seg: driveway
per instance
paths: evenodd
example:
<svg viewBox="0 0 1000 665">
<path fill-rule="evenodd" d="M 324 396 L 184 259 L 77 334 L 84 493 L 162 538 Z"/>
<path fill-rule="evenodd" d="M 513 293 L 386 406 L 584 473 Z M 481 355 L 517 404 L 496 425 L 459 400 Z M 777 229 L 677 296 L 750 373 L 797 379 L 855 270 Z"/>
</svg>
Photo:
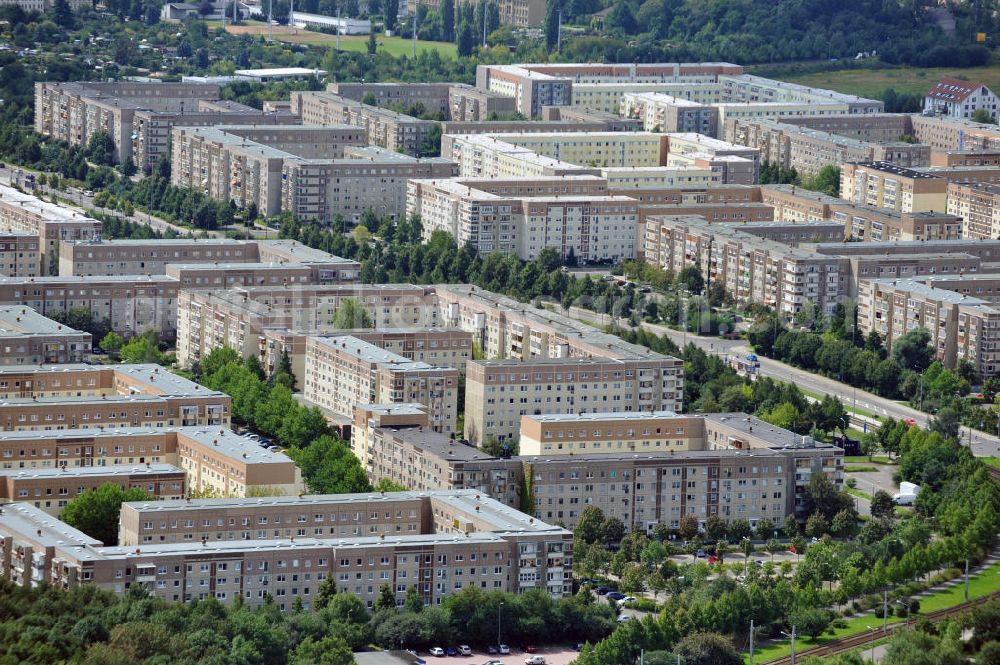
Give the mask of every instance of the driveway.
<svg viewBox="0 0 1000 665">
<path fill-rule="evenodd" d="M 426 661 L 428 665 L 481 665 L 490 660 L 497 660 L 506 665 L 522 665 L 529 655 L 521 649 L 512 647 L 510 655 L 488 655 L 483 649 L 473 649 L 473 656 L 443 657 L 436 657 L 428 655 L 426 651 L 418 652 L 419 657 Z M 570 648 L 562 647 L 538 647 L 534 655 L 541 655 L 545 657 L 547 665 L 568 665 L 578 656 L 578 652 Z"/>
</svg>

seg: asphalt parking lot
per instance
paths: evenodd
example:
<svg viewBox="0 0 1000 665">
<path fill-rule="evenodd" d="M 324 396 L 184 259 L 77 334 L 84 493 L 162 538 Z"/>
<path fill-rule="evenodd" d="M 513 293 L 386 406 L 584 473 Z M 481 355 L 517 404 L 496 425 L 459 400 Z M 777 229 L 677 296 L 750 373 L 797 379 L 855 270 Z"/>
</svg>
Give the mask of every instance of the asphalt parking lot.
<svg viewBox="0 0 1000 665">
<path fill-rule="evenodd" d="M 547 665 L 568 665 L 578 656 L 578 652 L 568 647 L 538 647 L 534 654 L 528 654 L 521 650 L 512 646 L 510 655 L 488 655 L 484 649 L 473 649 L 473 656 L 441 657 L 429 656 L 426 651 L 418 652 L 418 656 L 430 665 L 481 665 L 491 660 L 497 660 L 506 665 L 522 665 L 527 657 L 531 655 L 541 655 L 545 657 Z"/>
</svg>

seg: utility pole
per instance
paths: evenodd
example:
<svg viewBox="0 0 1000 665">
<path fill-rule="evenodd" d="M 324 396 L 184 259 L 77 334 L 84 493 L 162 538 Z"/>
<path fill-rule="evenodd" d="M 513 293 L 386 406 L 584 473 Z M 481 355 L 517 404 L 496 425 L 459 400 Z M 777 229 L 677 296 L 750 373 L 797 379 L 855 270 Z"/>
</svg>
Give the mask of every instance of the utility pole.
<svg viewBox="0 0 1000 665">
<path fill-rule="evenodd" d="M 887 589 L 884 589 L 883 594 L 883 634 L 887 632 Z"/>
<path fill-rule="evenodd" d="M 754 665 L 754 620 L 752 619 L 750 620 L 749 641 L 749 665 Z"/>
<path fill-rule="evenodd" d="M 415 2 L 414 9 L 413 31 L 412 38 L 412 55 L 415 61 L 417 53 L 416 52 L 417 40 L 419 9 L 419 2 Z"/>
<path fill-rule="evenodd" d="M 790 638 L 791 643 L 790 665 L 795 665 L 796 661 L 795 638 L 796 640 L 796 628 L 793 624 L 789 633 L 782 631 L 781 634 L 785 636 Z"/>
<path fill-rule="evenodd" d="M 340 49 L 340 36 L 342 31 L 341 14 L 341 3 L 338 3 L 337 8 L 337 20 L 336 43 L 336 50 L 339 51 Z"/>
<path fill-rule="evenodd" d="M 291 27 L 294 34 L 294 20 L 293 16 L 294 12 L 294 0 L 290 0 L 290 4 L 288 18 L 288 22 L 290 29 Z"/>
<path fill-rule="evenodd" d="M 268 41 L 273 41 L 273 0 L 269 0 L 268 13 Z"/>
<path fill-rule="evenodd" d="M 968 602 L 969 596 L 969 560 L 970 559 L 966 558 L 965 563 L 965 570 L 964 574 L 965 578 L 964 585 L 964 600 Z"/>
<path fill-rule="evenodd" d="M 557 32 L 557 51 L 561 50 L 561 25 L 562 11 L 561 6 L 558 13 Z"/>
<path fill-rule="evenodd" d="M 483 0 L 483 40 L 482 44 L 485 48 L 487 44 L 487 17 L 488 5 L 486 1 L 487 0 Z"/>
</svg>

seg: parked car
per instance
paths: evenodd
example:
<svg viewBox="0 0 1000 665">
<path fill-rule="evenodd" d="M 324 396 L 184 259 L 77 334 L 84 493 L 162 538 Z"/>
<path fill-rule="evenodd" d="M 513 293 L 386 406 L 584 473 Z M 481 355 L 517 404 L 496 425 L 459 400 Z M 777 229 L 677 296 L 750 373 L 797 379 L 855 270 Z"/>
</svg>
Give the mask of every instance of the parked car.
<svg viewBox="0 0 1000 665">
<path fill-rule="evenodd" d="M 629 615 L 622 615 L 617 618 L 617 623 L 622 624 L 627 622 L 631 620 L 633 618 Z"/>
<path fill-rule="evenodd" d="M 631 602 L 635 602 L 637 600 L 636 597 L 632 596 L 625 596 L 617 601 L 619 604 L 623 604 Z"/>
<path fill-rule="evenodd" d="M 510 653 L 510 648 L 508 645 L 504 644 L 499 644 L 498 647 L 499 653 L 502 655 L 509 655 Z"/>
<path fill-rule="evenodd" d="M 451 646 L 446 648 L 446 655 L 449 656 L 456 656 L 458 655 L 458 651 L 455 647 L 451 647 Z"/>
<path fill-rule="evenodd" d="M 544 656 L 538 655 L 533 655 L 524 660 L 525 665 L 546 665 L 546 660 Z"/>
<path fill-rule="evenodd" d="M 458 654 L 464 656 L 469 656 L 473 654 L 471 648 L 467 645 L 460 645 L 458 648 Z"/>
<path fill-rule="evenodd" d="M 574 644 L 573 649 L 576 651 L 582 651 L 582 649 L 584 645 L 584 643 L 580 642 L 582 643 L 578 643 Z"/>
<path fill-rule="evenodd" d="M 268 447 L 269 452 L 279 452 L 282 450 L 279 446 L 273 445 Z"/>
<path fill-rule="evenodd" d="M 498 660 L 488 660 L 490 661 L 486 661 L 483 665 L 503 665 L 505 664 Z"/>
<path fill-rule="evenodd" d="M 695 555 L 699 558 L 706 558 L 707 555 L 704 549 L 698 549 Z"/>
<path fill-rule="evenodd" d="M 440 647 L 434 647 L 429 650 L 430 655 L 435 656 L 445 656 L 445 650 Z"/>
<path fill-rule="evenodd" d="M 604 586 L 596 588 L 596 592 L 600 595 L 606 595 L 611 592 L 615 591 L 614 587 Z"/>
<path fill-rule="evenodd" d="M 617 591 L 613 591 L 606 594 L 606 598 L 617 601 L 623 600 L 626 596 L 622 593 Z"/>
<path fill-rule="evenodd" d="M 499 654 L 499 650 L 497 646 L 491 645 L 487 647 L 487 651 L 488 655 L 495 655 Z"/>
</svg>

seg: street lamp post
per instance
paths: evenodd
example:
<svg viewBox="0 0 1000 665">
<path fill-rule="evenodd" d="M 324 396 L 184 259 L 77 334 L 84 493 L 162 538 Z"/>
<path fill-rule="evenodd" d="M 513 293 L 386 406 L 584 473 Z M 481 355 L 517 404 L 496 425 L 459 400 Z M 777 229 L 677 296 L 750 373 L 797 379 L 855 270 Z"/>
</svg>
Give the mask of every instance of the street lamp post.
<svg viewBox="0 0 1000 665">
<path fill-rule="evenodd" d="M 871 659 L 873 663 L 874 661 L 875 639 L 876 631 L 870 624 L 867 628 L 871 631 Z"/>
<path fill-rule="evenodd" d="M 791 628 L 791 632 L 789 633 L 782 631 L 782 635 L 790 638 L 791 644 L 790 665 L 795 665 L 796 661 L 795 641 L 796 639 L 796 627 L 793 625 Z"/>
<path fill-rule="evenodd" d="M 501 643 L 501 610 L 504 603 L 500 602 L 497 609 L 497 642 L 498 648 Z"/>
</svg>

